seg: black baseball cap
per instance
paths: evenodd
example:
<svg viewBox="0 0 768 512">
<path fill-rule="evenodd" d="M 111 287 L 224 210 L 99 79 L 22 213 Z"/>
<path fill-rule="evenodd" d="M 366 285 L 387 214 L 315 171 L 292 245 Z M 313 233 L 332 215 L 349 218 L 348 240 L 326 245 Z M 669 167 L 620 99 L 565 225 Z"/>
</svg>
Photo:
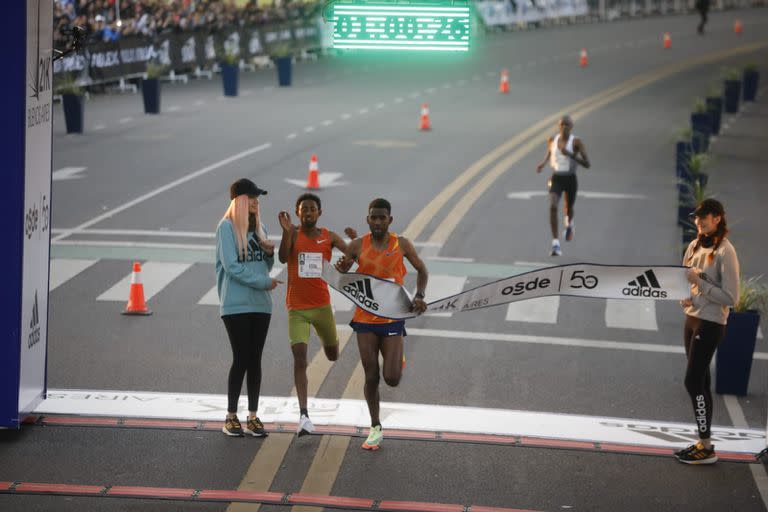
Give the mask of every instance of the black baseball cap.
<svg viewBox="0 0 768 512">
<path fill-rule="evenodd" d="M 711 198 L 709 198 L 702 201 L 689 216 L 694 217 L 704 217 L 710 214 L 717 216 L 723 216 L 725 212 L 722 204 L 718 201 Z"/>
<path fill-rule="evenodd" d="M 233 199 L 240 195 L 246 194 L 250 197 L 256 197 L 260 195 L 266 195 L 267 191 L 259 188 L 249 179 L 244 178 L 236 181 L 230 186 L 230 197 Z"/>
</svg>

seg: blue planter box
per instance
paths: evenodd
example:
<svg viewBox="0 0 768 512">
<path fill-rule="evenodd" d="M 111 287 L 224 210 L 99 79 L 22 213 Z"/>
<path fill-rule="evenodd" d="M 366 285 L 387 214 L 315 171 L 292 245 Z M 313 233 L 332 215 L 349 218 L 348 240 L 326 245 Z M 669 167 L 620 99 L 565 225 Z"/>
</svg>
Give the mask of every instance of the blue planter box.
<svg viewBox="0 0 768 512">
<path fill-rule="evenodd" d="M 676 144 L 676 176 L 680 179 L 688 181 L 693 181 L 689 171 L 688 164 L 692 152 L 691 143 L 687 141 L 678 141 Z"/>
<path fill-rule="evenodd" d="M 725 80 L 724 85 L 724 109 L 726 113 L 737 113 L 739 109 L 740 92 L 741 88 L 741 82 L 738 80 Z"/>
<path fill-rule="evenodd" d="M 712 129 L 712 120 L 711 116 L 708 112 L 692 113 L 691 115 L 692 139 L 693 151 L 696 153 L 702 153 L 707 151 L 709 147 L 709 140 Z"/>
<path fill-rule="evenodd" d="M 737 312 L 731 311 L 728 317 L 725 336 L 717 350 L 716 359 L 716 392 L 721 394 L 746 395 L 748 386 L 760 316 L 757 311 Z"/>
<path fill-rule="evenodd" d="M 67 133 L 83 133 L 84 115 L 84 98 L 82 95 L 68 94 L 62 94 L 62 103 L 64 111 L 66 129 Z"/>
<path fill-rule="evenodd" d="M 238 80 L 239 70 L 238 66 L 233 64 L 221 63 L 221 72 L 224 94 L 225 96 L 234 97 L 238 95 Z"/>
<path fill-rule="evenodd" d="M 160 114 L 160 80 L 156 78 L 151 79 L 146 79 L 142 80 L 142 92 L 144 108 L 145 113 L 150 114 Z"/>
<path fill-rule="evenodd" d="M 759 78 L 759 72 L 755 70 L 745 70 L 743 74 L 743 101 L 755 101 L 758 88 Z"/>
<path fill-rule="evenodd" d="M 721 97 L 707 97 L 706 100 L 707 109 L 712 119 L 712 135 L 717 135 L 720 133 L 723 105 L 723 101 Z"/>
<path fill-rule="evenodd" d="M 284 87 L 291 86 L 292 78 L 292 57 L 288 56 L 289 57 L 277 57 L 273 59 L 277 70 L 278 76 L 278 80 L 279 86 Z"/>
</svg>

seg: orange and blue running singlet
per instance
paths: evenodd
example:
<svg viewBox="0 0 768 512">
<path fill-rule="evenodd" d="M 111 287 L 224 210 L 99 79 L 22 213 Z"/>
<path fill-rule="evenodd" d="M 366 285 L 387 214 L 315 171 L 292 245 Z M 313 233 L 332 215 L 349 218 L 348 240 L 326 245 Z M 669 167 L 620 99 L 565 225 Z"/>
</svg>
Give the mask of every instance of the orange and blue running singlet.
<svg viewBox="0 0 768 512">
<path fill-rule="evenodd" d="M 390 232 L 389 237 L 389 242 L 385 250 L 380 251 L 374 247 L 370 233 L 362 236 L 362 246 L 358 261 L 358 267 L 357 272 L 392 281 L 403 286 L 406 272 L 398 235 Z M 380 317 L 357 308 L 351 322 L 382 324 L 395 322 L 395 320 Z"/>
</svg>

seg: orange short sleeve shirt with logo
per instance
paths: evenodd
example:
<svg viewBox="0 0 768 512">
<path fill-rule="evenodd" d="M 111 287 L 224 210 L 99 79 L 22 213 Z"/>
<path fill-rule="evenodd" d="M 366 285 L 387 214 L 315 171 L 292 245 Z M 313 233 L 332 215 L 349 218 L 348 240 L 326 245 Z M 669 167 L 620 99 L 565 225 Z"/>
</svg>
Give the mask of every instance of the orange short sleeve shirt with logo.
<svg viewBox="0 0 768 512">
<path fill-rule="evenodd" d="M 403 253 L 399 243 L 399 236 L 394 233 L 389 233 L 389 241 L 385 250 L 380 251 L 374 247 L 370 233 L 361 237 L 362 245 L 358 261 L 358 272 L 393 281 L 398 284 L 403 285 L 405 276 L 407 272 L 403 259 Z M 382 324 L 391 323 L 395 321 L 377 316 L 357 308 L 353 317 L 352 322 Z"/>
</svg>

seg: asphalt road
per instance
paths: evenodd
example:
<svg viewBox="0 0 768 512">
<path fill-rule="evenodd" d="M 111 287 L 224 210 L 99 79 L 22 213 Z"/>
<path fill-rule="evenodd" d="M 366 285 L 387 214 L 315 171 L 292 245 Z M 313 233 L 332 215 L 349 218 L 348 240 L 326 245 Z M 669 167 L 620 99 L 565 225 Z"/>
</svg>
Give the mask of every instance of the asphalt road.
<svg viewBox="0 0 768 512">
<path fill-rule="evenodd" d="M 296 64 L 293 88 L 276 88 L 272 69 L 242 74 L 240 97 L 223 99 L 218 79 L 163 85 L 162 115 L 146 116 L 136 95 L 93 96 L 86 106 L 86 134 L 66 136 L 60 109 L 54 119 L 54 170 L 81 166 L 80 178 L 53 182 L 53 258 L 88 258 L 94 262 L 50 292 L 48 388 L 224 394 L 231 355 L 217 306 L 199 303 L 215 284 L 210 238 L 228 203 L 228 185 L 246 176 L 270 192 L 262 206 L 270 233 L 278 234 L 277 211 L 290 210 L 302 189 L 284 180 L 305 178 L 310 155 L 317 153 L 322 173 L 341 173 L 336 185 L 322 189 L 323 224 L 339 232 L 348 224 L 364 231 L 367 202 L 378 196 L 393 202 L 394 231 L 412 233 L 434 276 L 458 276 L 464 289 L 502 276 L 492 274 L 572 262 L 643 265 L 678 265 L 681 247 L 677 226 L 673 146 L 676 133 L 687 125 L 693 102 L 720 84 L 723 69 L 758 61 L 764 74 L 768 46 L 738 53 L 737 49 L 765 41 L 768 11 L 713 13 L 706 37 L 696 36 L 694 17 L 683 16 L 500 34 L 478 41 L 471 55 L 367 59 L 363 56 L 343 56 Z M 621 316 L 624 326 L 609 326 L 606 300 L 564 298 L 555 309 L 554 322 L 509 320 L 507 307 L 409 321 L 409 329 L 437 331 L 443 335 L 409 335 L 406 342 L 408 365 L 399 388 L 381 388 L 381 401 L 693 423 L 689 401 L 683 385 L 685 358 L 676 353 L 470 339 L 461 333 L 506 333 L 548 339 L 595 340 L 680 347 L 683 318 L 677 303 L 657 302 L 651 309 Z M 353 437 L 327 495 L 547 510 L 767 510 L 759 489 L 767 477 L 764 466 L 722 462 L 710 468 L 684 467 L 668 457 L 458 443 L 388 440 L 379 453 L 362 453 Z M 218 432 L 77 427 L 26 427 L 18 432 L 0 432 L 0 480 L 214 489 L 236 489 L 266 441 L 227 439 Z M 617 197 L 580 196 L 576 204 L 576 236 L 558 260 L 549 256 L 548 204 L 544 197 L 510 198 L 509 193 L 545 191 L 547 175 L 534 173 L 546 141 L 535 132 L 534 142 L 460 215 L 462 201 L 483 174 L 471 180 L 418 230 L 411 222 L 441 190 L 495 148 L 562 109 L 578 114 L 574 131 L 585 141 L 593 166 L 580 172 L 580 192 L 599 192 Z M 765 229 L 753 215 L 766 211 L 760 198 L 768 189 L 750 138 L 766 133 L 766 108 L 734 118 L 732 128 L 714 145 L 717 192 L 742 221 L 731 226 L 745 275 L 761 274 Z M 225 510 L 228 505 L 140 500 L 0 495 L 1 510 Z M 133 260 L 172 263 L 173 278 L 148 301 L 155 315 L 143 318 L 120 316 L 125 301 L 96 299 L 130 273 Z M 278 289 L 265 358 L 262 396 L 289 397 L 293 381 L 283 289 Z M 292 440 L 270 486 L 276 492 L 298 492 L 309 478 L 313 458 L 328 447 L 320 436 Z M 765 428 L 768 360 L 754 360 L 748 396 L 735 399 L 750 429 Z M 342 399 L 360 359 L 353 338 L 319 385 L 317 398 Z M 735 425 L 722 396 L 716 395 L 714 424 Z M 421 103 L 429 103 L 433 131 L 417 131 Z M 510 69 L 510 95 L 497 93 L 500 69 Z M 593 108 L 582 115 L 573 104 L 596 95 Z M 733 53 L 692 67 L 687 63 L 733 49 Z M 744 19 L 744 34 L 734 35 L 730 26 L 737 15 Z M 579 49 L 589 50 L 589 67 L 578 67 Z M 609 89 L 623 83 L 627 92 L 610 101 Z M 436 418 L 436 429 L 450 430 L 451 416 Z M 662 33 L 671 32 L 672 50 L 662 50 Z M 348 324 L 352 312 L 337 311 L 337 324 Z M 642 76 L 655 78 L 633 91 Z M 310 357 L 319 349 L 313 339 Z"/>
</svg>

